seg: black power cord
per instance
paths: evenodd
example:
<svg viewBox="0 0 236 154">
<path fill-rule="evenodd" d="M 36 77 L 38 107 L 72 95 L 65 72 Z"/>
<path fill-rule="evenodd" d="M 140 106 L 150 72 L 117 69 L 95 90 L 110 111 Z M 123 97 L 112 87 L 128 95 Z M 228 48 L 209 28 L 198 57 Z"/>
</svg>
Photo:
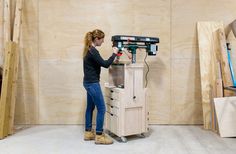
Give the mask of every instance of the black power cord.
<svg viewBox="0 0 236 154">
<path fill-rule="evenodd" d="M 146 59 L 148 54 L 146 51 L 146 57 L 145 55 L 144 61 L 147 67 L 147 71 L 145 75 L 145 80 L 146 84 L 145 82 L 145 89 L 147 87 L 148 81 L 147 77 L 149 72 L 149 66 L 147 62 L 146 63 Z"/>
</svg>

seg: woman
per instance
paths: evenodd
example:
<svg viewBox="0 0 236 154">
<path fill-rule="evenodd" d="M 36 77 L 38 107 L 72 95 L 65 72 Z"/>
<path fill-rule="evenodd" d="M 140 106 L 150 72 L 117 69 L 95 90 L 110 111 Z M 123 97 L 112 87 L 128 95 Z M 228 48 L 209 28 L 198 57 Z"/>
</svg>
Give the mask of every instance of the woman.
<svg viewBox="0 0 236 154">
<path fill-rule="evenodd" d="M 104 117 L 106 109 L 102 92 L 99 82 L 100 81 L 100 77 L 101 67 L 103 67 L 107 68 L 111 65 L 115 58 L 118 51 L 118 49 L 114 47 L 113 48 L 113 53 L 108 60 L 104 60 L 100 55 L 98 50 L 96 48 L 97 46 L 101 46 L 104 41 L 105 33 L 98 29 L 96 29 L 91 32 L 88 32 L 85 37 L 83 57 L 83 62 L 84 76 L 83 85 L 87 92 L 87 106 L 85 116 L 85 129 L 84 140 L 94 140 L 95 138 L 95 143 L 98 144 L 112 144 L 113 142 L 111 139 L 106 136 L 103 132 Z M 97 110 L 96 123 L 96 135 L 95 133 L 92 129 L 92 117 L 95 106 L 96 106 Z"/>
</svg>

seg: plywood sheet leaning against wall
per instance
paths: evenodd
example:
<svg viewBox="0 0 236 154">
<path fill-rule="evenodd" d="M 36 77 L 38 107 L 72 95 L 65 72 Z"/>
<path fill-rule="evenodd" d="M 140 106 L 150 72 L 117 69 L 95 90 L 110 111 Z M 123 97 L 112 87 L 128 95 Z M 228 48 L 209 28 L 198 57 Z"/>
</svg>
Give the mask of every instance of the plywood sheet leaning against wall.
<svg viewBox="0 0 236 154">
<path fill-rule="evenodd" d="M 219 132 L 221 137 L 235 137 L 236 135 L 236 122 L 235 124 L 236 118 L 236 97 L 224 97 L 222 98 L 215 98 L 214 100 L 216 112 L 219 128 Z"/>
<path fill-rule="evenodd" d="M 3 74 L 3 78 L 1 95 L 0 106 L 0 139 L 4 138 L 5 137 L 9 134 L 13 133 L 14 120 L 15 114 L 15 105 L 16 89 L 16 85 L 18 74 L 19 52 L 18 48 L 19 49 L 18 45 L 20 36 L 21 14 L 23 0 L 17 0 L 16 7 L 15 20 L 13 30 L 14 30 L 13 37 L 13 41 L 7 41 L 12 39 L 10 37 L 5 40 L 6 41 L 4 45 L 5 45 L 4 51 L 5 53 L 3 69 L 4 69 Z M 11 28 L 6 28 L 5 24 L 4 26 L 5 30 L 4 33 L 6 38 L 6 34 L 11 34 Z M 10 24 L 9 12 L 11 11 L 7 11 L 6 19 Z M 9 7 L 9 2 L 8 5 L 3 6 L 5 7 Z M 8 22 L 4 20 L 5 21 L 4 23 Z"/>
<path fill-rule="evenodd" d="M 38 41 L 38 29 L 39 31 L 38 24 L 38 0 L 25 0 L 23 4 L 21 24 L 20 40 L 19 45 L 20 43 L 19 57 L 18 78 L 16 92 L 16 101 L 14 122 L 17 126 L 16 129 L 20 129 L 23 128 L 28 127 L 32 124 L 37 124 L 38 114 L 38 74 L 38 47 L 40 43 Z"/>
<path fill-rule="evenodd" d="M 202 103 L 203 111 L 203 117 L 204 127 L 205 129 L 209 129 L 214 128 L 214 125 L 215 127 L 213 116 L 214 118 L 214 109 L 213 98 L 216 97 L 217 91 L 217 79 L 219 72 L 218 57 L 217 53 L 219 53 L 219 45 L 218 47 L 219 41 L 216 31 L 220 28 L 223 28 L 223 23 L 221 22 L 198 22 L 197 27 L 198 31 L 199 53 L 200 64 L 201 84 Z"/>
<path fill-rule="evenodd" d="M 13 134 L 14 130 L 14 122 L 15 112 L 16 94 L 17 84 L 18 74 L 19 56 L 19 49 L 15 54 L 15 58 L 13 64 L 12 63 L 13 67 L 12 74 L 13 74 L 12 83 L 12 87 L 11 96 L 12 94 L 10 114 L 9 121 L 9 134 Z M 16 3 L 15 15 L 13 31 L 13 42 L 16 42 L 14 43 L 19 44 L 20 38 L 21 24 L 22 12 L 23 0 L 17 0 Z"/>
<path fill-rule="evenodd" d="M 11 104 L 12 98 L 12 90 L 14 83 L 13 84 L 14 81 L 13 80 L 15 77 L 14 69 L 17 56 L 17 50 L 18 48 L 16 43 L 12 42 L 8 42 L 6 45 L 5 52 L 5 58 L 3 76 L 2 89 L 1 93 L 0 108 L 0 139 L 4 138 L 5 137 L 9 134 L 10 114 L 12 106 Z"/>
</svg>

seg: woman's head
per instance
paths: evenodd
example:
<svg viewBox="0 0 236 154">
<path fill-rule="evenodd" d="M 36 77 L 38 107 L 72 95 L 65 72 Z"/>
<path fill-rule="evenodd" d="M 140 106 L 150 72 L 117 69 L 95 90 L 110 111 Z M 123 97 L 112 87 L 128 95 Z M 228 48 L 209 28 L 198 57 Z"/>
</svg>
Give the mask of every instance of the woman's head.
<svg viewBox="0 0 236 154">
<path fill-rule="evenodd" d="M 90 32 L 86 33 L 84 41 L 84 49 L 83 56 L 85 57 L 89 49 L 92 45 L 93 44 L 95 46 L 101 46 L 101 45 L 104 41 L 105 34 L 104 33 L 104 32 L 98 29 L 96 29 Z"/>
</svg>

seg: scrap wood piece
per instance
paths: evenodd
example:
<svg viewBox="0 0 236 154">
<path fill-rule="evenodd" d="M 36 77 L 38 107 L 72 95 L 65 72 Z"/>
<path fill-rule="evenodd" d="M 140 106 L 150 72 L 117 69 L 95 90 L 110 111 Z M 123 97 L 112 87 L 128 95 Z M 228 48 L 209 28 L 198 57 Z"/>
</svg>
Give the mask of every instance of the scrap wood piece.
<svg viewBox="0 0 236 154">
<path fill-rule="evenodd" d="M 232 86 L 233 84 L 230 72 L 229 64 L 227 56 L 227 52 L 226 39 L 225 33 L 223 28 L 220 28 L 217 32 L 218 34 L 220 45 L 221 50 L 220 55 L 220 59 L 222 71 L 223 86 L 226 87 L 224 88 Z M 224 89 L 224 96 L 234 96 L 235 94 L 235 93 L 226 89 Z"/>
<path fill-rule="evenodd" d="M 236 20 L 234 20 L 231 25 L 231 28 L 234 35 L 236 38 Z"/>
<path fill-rule="evenodd" d="M 217 118 L 218 123 L 219 127 L 219 133 L 221 137 L 236 137 L 236 98 L 235 96 L 233 97 L 229 97 L 215 98 L 214 101 Z"/>
<path fill-rule="evenodd" d="M 216 97 L 218 98 L 219 97 L 223 97 L 223 88 L 224 90 L 223 85 L 222 74 L 221 63 L 219 62 L 217 63 L 218 69 L 218 75 L 216 83 L 217 81 L 216 85 L 217 83 L 217 90 Z"/>
</svg>

